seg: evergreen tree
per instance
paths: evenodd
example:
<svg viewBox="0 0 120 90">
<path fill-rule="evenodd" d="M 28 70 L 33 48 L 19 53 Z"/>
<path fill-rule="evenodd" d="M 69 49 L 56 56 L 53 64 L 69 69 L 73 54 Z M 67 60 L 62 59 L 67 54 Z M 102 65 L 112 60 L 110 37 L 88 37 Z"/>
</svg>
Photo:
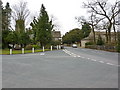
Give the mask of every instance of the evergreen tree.
<svg viewBox="0 0 120 90">
<path fill-rule="evenodd" d="M 6 38 L 10 32 L 11 31 L 5 30 L 3 30 L 2 33 L 2 48 L 4 48 L 8 47 L 8 43 L 9 44 L 6 39 Z"/>
<path fill-rule="evenodd" d="M 40 12 L 40 14 L 37 20 L 35 18 L 31 24 L 32 28 L 34 33 L 33 32 L 35 40 L 38 42 L 40 42 L 41 46 L 45 46 L 50 43 L 51 43 L 52 39 L 52 35 L 51 32 L 53 28 L 52 21 L 49 21 L 49 17 L 46 10 L 45 9 L 44 5 L 42 4 Z"/>
<path fill-rule="evenodd" d="M 33 22 L 30 23 L 30 25 L 32 28 L 33 40 L 32 39 L 33 44 L 36 44 L 36 38 L 35 40 L 36 36 L 37 28 L 38 23 L 35 17 L 34 16 Z"/>
<path fill-rule="evenodd" d="M 11 9 L 9 3 L 7 2 L 5 7 L 6 8 L 2 10 L 2 30 L 10 30 L 10 26 L 11 16 Z"/>
<path fill-rule="evenodd" d="M 2 24 L 1 28 L 2 26 L 1 30 L 2 28 L 2 48 L 4 48 L 8 47 L 9 41 L 8 43 L 8 39 L 7 41 L 6 39 L 10 32 L 10 23 L 11 19 L 10 21 L 11 15 L 11 9 L 9 3 L 6 3 L 6 5 L 4 9 L 2 6 L 1 1 L 0 1 L 2 12 L 1 11 L 2 17 L 1 21 L 3 22 L 1 22 Z"/>
<path fill-rule="evenodd" d="M 2 1 L 0 0 L 0 31 L 2 28 L 1 29 L 2 24 L 2 9 L 3 11 Z"/>
<path fill-rule="evenodd" d="M 89 36 L 90 32 L 91 32 L 91 28 L 89 24 L 85 22 L 82 26 L 82 31 L 84 35 L 84 38 Z"/>
<path fill-rule="evenodd" d="M 10 31 L 6 38 L 4 39 L 6 40 L 8 44 L 12 44 L 13 46 L 14 48 L 14 46 L 18 41 L 18 37 L 15 31 Z"/>
<path fill-rule="evenodd" d="M 2 5 L 2 1 L 0 0 L 0 48 L 2 48 L 2 37 L 1 39 L 2 35 L 2 9 L 3 9 Z"/>
</svg>

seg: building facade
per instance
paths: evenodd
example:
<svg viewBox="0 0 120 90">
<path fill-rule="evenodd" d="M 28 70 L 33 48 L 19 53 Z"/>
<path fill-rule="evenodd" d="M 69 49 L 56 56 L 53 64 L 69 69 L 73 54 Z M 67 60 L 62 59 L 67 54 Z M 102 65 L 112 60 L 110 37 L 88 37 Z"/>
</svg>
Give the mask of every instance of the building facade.
<svg viewBox="0 0 120 90">
<path fill-rule="evenodd" d="M 61 36 L 61 32 L 59 31 L 52 31 L 53 42 L 54 41 L 61 41 L 62 40 Z"/>
</svg>

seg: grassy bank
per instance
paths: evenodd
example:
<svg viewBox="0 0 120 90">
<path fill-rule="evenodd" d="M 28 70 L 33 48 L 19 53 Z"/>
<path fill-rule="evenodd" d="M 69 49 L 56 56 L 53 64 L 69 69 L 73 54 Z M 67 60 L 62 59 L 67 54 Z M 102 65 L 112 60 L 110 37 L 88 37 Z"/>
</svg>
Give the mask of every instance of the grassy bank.
<svg viewBox="0 0 120 90">
<path fill-rule="evenodd" d="M 2 49 L 4 50 L 0 50 L 0 54 L 3 55 L 9 55 L 10 54 L 10 50 L 8 49 Z M 12 54 L 22 54 L 22 50 L 14 50 L 13 49 Z M 32 50 L 25 50 L 24 53 L 32 53 Z M 42 52 L 44 50 L 35 50 L 35 52 Z M 45 51 L 50 51 L 50 49 L 45 49 Z"/>
</svg>

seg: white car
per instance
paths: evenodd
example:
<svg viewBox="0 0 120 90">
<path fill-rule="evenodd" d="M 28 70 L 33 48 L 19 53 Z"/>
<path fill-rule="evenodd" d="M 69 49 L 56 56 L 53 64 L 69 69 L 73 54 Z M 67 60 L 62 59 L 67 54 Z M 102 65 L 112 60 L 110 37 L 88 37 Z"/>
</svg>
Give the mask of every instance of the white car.
<svg viewBox="0 0 120 90">
<path fill-rule="evenodd" d="M 72 45 L 73 48 L 77 48 L 77 45 L 75 44 Z"/>
</svg>

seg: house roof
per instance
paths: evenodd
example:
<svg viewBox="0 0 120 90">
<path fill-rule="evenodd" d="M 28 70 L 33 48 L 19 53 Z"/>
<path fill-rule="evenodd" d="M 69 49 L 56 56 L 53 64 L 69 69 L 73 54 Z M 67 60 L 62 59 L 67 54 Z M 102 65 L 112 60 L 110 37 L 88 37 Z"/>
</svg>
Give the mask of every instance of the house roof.
<svg viewBox="0 0 120 90">
<path fill-rule="evenodd" d="M 55 38 L 61 38 L 61 32 L 59 31 L 52 31 L 52 36 Z"/>
</svg>

